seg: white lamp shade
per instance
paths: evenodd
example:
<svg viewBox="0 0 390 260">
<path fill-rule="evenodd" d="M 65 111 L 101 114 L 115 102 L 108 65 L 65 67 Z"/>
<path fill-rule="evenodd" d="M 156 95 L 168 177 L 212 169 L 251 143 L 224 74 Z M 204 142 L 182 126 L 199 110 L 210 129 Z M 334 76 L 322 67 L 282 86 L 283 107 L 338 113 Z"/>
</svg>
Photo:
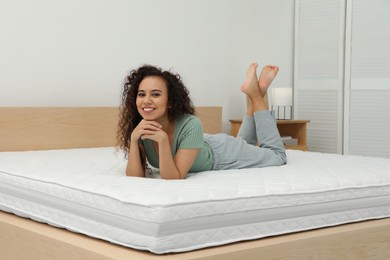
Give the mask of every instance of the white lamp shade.
<svg viewBox="0 0 390 260">
<path fill-rule="evenodd" d="M 272 91 L 272 105 L 275 106 L 292 106 L 292 88 L 288 87 L 280 87 L 276 88 L 273 88 Z"/>
</svg>

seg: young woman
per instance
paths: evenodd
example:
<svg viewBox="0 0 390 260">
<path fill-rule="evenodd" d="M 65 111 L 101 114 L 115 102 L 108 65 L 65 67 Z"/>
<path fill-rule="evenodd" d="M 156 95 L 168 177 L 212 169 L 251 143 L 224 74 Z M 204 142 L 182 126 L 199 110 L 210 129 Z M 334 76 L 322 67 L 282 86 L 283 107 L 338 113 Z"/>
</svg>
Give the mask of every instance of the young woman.
<svg viewBox="0 0 390 260">
<path fill-rule="evenodd" d="M 184 179 L 188 172 L 197 172 L 209 170 L 216 170 L 263 167 L 283 165 L 287 161 L 284 147 L 277 129 L 275 121 L 265 106 L 263 98 L 269 86 L 280 69 L 276 66 L 264 66 L 258 80 L 256 74 L 257 64 L 250 64 L 246 80 L 240 90 L 249 97 L 250 103 L 238 134 L 236 138 L 225 134 L 204 134 L 201 122 L 194 114 L 194 109 L 187 89 L 181 80 L 180 76 L 153 66 L 146 65 L 131 71 L 124 85 L 118 135 L 118 139 L 120 147 L 128 158 L 126 174 L 132 176 L 144 177 L 147 169 L 147 162 L 154 167 L 159 168 L 162 179 Z"/>
</svg>

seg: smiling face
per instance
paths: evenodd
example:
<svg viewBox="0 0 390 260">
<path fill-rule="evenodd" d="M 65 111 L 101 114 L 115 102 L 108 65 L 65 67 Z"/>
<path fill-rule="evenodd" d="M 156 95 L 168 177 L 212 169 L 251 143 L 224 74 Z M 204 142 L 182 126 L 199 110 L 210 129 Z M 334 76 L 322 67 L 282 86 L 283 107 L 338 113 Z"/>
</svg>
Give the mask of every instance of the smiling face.
<svg viewBox="0 0 390 260">
<path fill-rule="evenodd" d="M 140 84 L 139 87 L 136 100 L 137 109 L 140 115 L 146 120 L 151 120 L 160 122 L 168 120 L 168 89 L 165 81 L 161 77 L 155 76 L 148 76 L 143 79 Z"/>
</svg>

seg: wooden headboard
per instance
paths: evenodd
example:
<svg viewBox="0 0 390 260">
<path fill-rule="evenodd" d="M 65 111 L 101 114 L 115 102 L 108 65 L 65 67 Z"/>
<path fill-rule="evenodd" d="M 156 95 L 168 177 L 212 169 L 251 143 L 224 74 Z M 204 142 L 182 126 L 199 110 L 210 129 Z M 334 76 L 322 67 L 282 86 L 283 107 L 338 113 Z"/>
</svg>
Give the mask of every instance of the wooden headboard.
<svg viewBox="0 0 390 260">
<path fill-rule="evenodd" d="M 44 150 L 70 148 L 115 146 L 119 111 L 119 107 L 0 107 L 0 151 Z M 222 107 L 196 107 L 196 113 L 201 120 L 207 133 L 216 133 L 221 132 L 222 120 Z"/>
</svg>

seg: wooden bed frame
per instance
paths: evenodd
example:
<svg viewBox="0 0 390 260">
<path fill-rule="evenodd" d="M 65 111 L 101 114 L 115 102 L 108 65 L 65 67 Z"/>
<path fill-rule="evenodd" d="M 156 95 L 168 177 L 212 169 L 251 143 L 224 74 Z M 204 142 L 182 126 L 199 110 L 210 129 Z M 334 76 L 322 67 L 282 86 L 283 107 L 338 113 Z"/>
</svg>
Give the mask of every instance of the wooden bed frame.
<svg viewBox="0 0 390 260">
<path fill-rule="evenodd" d="M 0 211 L 0 252 L 1 258 L 8 259 L 273 259 L 277 258 L 300 259 L 390 259 L 390 218 L 385 219 L 368 221 L 261 239 L 236 243 L 184 253 L 157 255 L 120 246 L 101 240 L 74 233 Z M 13 151 L 66 148 L 112 146 L 116 144 L 115 136 L 118 117 L 118 108 L 112 107 L 45 108 L 5 108 L 0 108 L 0 151 Z M 205 131 L 211 133 L 221 132 L 221 107 L 198 107 L 196 111 L 205 126 Z"/>
</svg>

